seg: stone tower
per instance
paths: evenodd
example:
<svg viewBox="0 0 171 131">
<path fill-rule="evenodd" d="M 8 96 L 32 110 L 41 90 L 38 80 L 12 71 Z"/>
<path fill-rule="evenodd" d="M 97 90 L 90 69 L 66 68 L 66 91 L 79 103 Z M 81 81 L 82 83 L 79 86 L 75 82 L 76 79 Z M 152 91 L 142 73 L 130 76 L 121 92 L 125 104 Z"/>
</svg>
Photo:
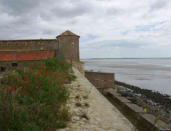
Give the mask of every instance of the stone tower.
<svg viewBox="0 0 171 131">
<path fill-rule="evenodd" d="M 80 36 L 77 35 L 68 30 L 64 32 L 63 33 L 56 37 L 58 42 L 58 54 L 59 54 L 65 58 L 66 59 L 71 60 L 71 59 L 75 61 L 79 61 L 80 60 L 79 57 L 79 40 Z"/>
</svg>

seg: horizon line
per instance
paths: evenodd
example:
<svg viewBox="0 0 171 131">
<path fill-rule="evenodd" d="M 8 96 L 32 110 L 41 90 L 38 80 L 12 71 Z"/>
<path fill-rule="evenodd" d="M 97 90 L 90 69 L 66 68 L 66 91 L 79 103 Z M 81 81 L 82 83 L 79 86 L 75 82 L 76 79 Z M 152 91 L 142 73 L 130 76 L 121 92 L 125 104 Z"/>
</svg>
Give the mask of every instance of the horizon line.
<svg viewBox="0 0 171 131">
<path fill-rule="evenodd" d="M 124 57 L 122 58 L 80 58 L 83 59 L 171 59 L 171 57 Z"/>
</svg>

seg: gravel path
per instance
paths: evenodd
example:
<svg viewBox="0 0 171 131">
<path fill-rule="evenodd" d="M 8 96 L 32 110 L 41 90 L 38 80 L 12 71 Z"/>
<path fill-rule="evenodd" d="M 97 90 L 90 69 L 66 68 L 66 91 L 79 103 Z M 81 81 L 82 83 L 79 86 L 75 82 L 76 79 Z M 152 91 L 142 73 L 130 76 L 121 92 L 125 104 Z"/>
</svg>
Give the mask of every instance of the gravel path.
<svg viewBox="0 0 171 131">
<path fill-rule="evenodd" d="M 96 88 L 76 69 L 73 69 L 75 74 L 77 77 L 76 81 L 69 85 L 67 85 L 71 92 L 69 102 L 68 100 L 68 105 L 70 108 L 71 116 L 71 120 L 68 124 L 67 128 L 65 129 L 61 129 L 58 131 L 133 131 L 135 130 L 132 124 L 119 112 L 117 108 L 112 105 L 104 96 L 100 94 Z"/>
</svg>

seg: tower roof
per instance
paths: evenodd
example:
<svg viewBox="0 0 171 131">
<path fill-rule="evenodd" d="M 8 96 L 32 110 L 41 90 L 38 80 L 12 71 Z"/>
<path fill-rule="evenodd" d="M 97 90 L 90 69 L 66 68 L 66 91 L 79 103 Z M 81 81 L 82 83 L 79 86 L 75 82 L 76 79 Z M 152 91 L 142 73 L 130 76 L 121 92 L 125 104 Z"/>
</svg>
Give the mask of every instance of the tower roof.
<svg viewBox="0 0 171 131">
<path fill-rule="evenodd" d="M 74 36 L 81 37 L 68 30 L 64 32 L 57 36 L 57 37 L 62 36 Z"/>
</svg>

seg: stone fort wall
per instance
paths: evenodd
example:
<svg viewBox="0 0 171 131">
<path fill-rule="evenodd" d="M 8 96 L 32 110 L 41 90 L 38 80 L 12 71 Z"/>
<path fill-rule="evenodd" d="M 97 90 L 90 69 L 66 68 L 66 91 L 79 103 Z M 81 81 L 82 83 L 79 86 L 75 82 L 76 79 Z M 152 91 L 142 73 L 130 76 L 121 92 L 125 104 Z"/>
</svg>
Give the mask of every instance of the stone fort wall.
<svg viewBox="0 0 171 131">
<path fill-rule="evenodd" d="M 57 44 L 58 44 L 56 39 L 52 40 L 12 40 L 0 41 L 0 60 L 1 62 L 8 61 L 17 61 L 34 60 L 39 60 L 43 59 L 52 58 L 53 57 L 55 53 L 54 50 L 57 50 Z"/>
<path fill-rule="evenodd" d="M 85 71 L 85 76 L 93 85 L 99 89 L 108 88 L 114 88 L 114 73 L 107 73 L 97 72 L 93 72 Z"/>
<path fill-rule="evenodd" d="M 11 60 L 11 62 L 24 61 L 40 60 L 49 58 L 53 58 L 54 56 L 54 51 L 46 50 L 41 51 L 37 50 L 39 51 L 18 51 L 20 52 L 16 51 L 18 52 L 14 51 L 7 52 L 5 51 L 0 53 L 0 58 L 1 62 L 5 62 L 6 61 L 10 62 Z"/>
<path fill-rule="evenodd" d="M 9 68 L 10 63 L 12 65 L 18 66 L 18 63 L 24 61 L 38 61 L 44 59 L 50 58 L 58 56 L 62 56 L 65 59 L 71 59 L 74 61 L 79 61 L 79 36 L 67 30 L 63 33 L 57 36 L 56 39 L 44 39 L 24 40 L 0 40 L 0 71 L 5 69 L 7 64 Z"/>
<path fill-rule="evenodd" d="M 77 37 L 69 36 L 71 35 L 67 36 L 67 38 L 66 40 L 66 36 L 58 36 L 57 39 L 59 44 L 58 47 L 58 53 L 64 57 L 66 59 L 70 59 L 72 57 L 73 60 L 78 61 L 79 61 L 80 57 L 79 59 L 79 43 L 78 45 L 79 41 L 79 37 L 75 36 Z"/>
<path fill-rule="evenodd" d="M 52 50 L 57 49 L 57 40 L 55 39 L 44 40 L 43 38 L 42 40 L 40 39 L 36 40 L 1 40 L 0 43 L 0 52 L 5 51 L 3 52 L 8 51 L 6 52 L 11 51 L 29 51 L 44 50 Z"/>
</svg>

